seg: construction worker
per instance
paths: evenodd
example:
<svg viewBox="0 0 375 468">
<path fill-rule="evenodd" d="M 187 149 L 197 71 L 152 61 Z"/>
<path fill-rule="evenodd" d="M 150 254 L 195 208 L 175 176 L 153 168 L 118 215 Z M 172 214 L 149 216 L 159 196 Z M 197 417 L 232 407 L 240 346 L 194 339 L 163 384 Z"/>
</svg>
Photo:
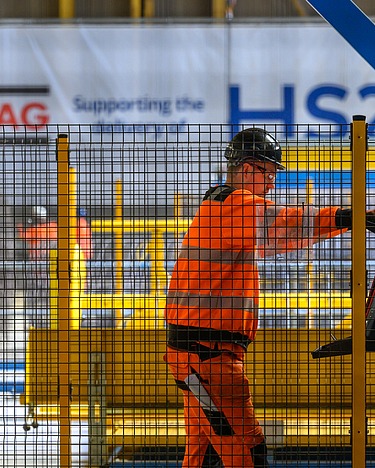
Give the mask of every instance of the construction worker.
<svg viewBox="0 0 375 468">
<path fill-rule="evenodd" d="M 263 431 L 255 416 L 247 377 L 244 372 L 244 357 L 247 348 L 255 338 L 258 324 L 259 282 L 256 259 L 306 247 L 342 233 L 351 227 L 351 210 L 344 210 L 339 207 L 316 208 L 312 206 L 290 207 L 277 205 L 264 197 L 274 188 L 278 171 L 285 169 L 282 163 L 282 151 L 278 142 L 271 134 L 260 128 L 247 128 L 236 135 L 226 147 L 227 175 L 225 184 L 213 187 L 208 190 L 183 240 L 180 252 L 172 274 L 165 309 L 168 337 L 168 344 L 165 359 L 177 384 L 183 392 L 186 435 L 186 445 L 183 468 L 198 468 L 212 466 L 231 468 L 268 467 L 267 450 Z M 368 226 L 375 221 L 374 212 L 367 212 Z"/>
<path fill-rule="evenodd" d="M 46 325 L 48 315 L 50 294 L 49 289 L 49 270 L 50 250 L 57 250 L 57 222 L 48 220 L 47 209 L 43 206 L 33 206 L 31 212 L 31 216 L 27 218 L 27 226 L 18 225 L 19 237 L 25 241 L 29 265 L 27 272 L 26 295 L 26 307 L 31 318 L 31 324 L 35 326 Z"/>
<path fill-rule="evenodd" d="M 49 260 L 49 251 L 52 249 L 57 249 L 57 221 L 47 221 L 47 209 L 43 206 L 34 206 L 32 209 L 31 215 L 27 220 L 27 225 L 24 229 L 23 225 L 18 226 L 20 237 L 26 241 L 28 256 L 30 260 Z"/>
<path fill-rule="evenodd" d="M 19 235 L 27 243 L 28 258 L 31 260 L 49 260 L 49 252 L 53 249 L 57 249 L 57 221 L 47 221 L 47 211 L 45 207 L 41 206 L 36 206 L 32 208 L 32 214 L 27 221 L 27 227 L 24 229 L 22 225 L 18 226 Z M 85 259 L 87 260 L 91 259 L 93 247 L 92 244 L 92 235 L 90 226 L 86 218 L 88 212 L 83 208 L 77 208 L 77 243 L 82 251 Z"/>
<path fill-rule="evenodd" d="M 28 309 L 33 310 L 32 315 L 41 315 L 42 312 L 38 312 L 49 308 L 49 300 L 50 296 L 49 287 L 49 271 L 50 251 L 57 250 L 58 234 L 58 226 L 56 221 L 48 220 L 47 209 L 43 206 L 32 206 L 31 216 L 27 220 L 27 225 L 24 229 L 23 225 L 18 226 L 19 236 L 26 242 L 27 253 L 30 269 L 28 273 L 28 282 L 26 296 L 26 304 Z M 81 250 L 85 260 L 91 259 L 92 255 L 92 240 L 91 229 L 86 219 L 86 210 L 80 207 L 77 211 L 77 244 Z"/>
</svg>

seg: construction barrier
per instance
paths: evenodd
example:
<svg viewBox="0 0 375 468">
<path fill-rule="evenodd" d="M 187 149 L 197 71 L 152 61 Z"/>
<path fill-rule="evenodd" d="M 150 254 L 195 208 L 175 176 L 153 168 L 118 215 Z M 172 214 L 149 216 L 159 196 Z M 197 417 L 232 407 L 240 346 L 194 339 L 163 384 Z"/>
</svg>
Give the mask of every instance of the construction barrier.
<svg viewBox="0 0 375 468">
<path fill-rule="evenodd" d="M 185 444 L 182 398 L 164 362 L 166 335 L 164 310 L 171 272 L 195 210 L 206 190 L 222 176 L 223 153 L 233 131 L 227 126 L 196 125 L 187 129 L 142 127 L 104 134 L 94 133 L 89 126 L 50 126 L 39 144 L 22 143 L 13 128 L 4 127 L 4 154 L 8 162 L 5 192 L 15 192 L 9 206 L 22 195 L 29 203 L 16 215 L 26 221 L 22 233 L 37 222 L 30 215 L 32 206 L 46 206 L 55 225 L 44 230 L 52 237 L 28 251 L 26 260 L 14 260 L 29 265 L 25 277 L 35 274 L 22 296 L 22 277 L 13 277 L 18 305 L 11 310 L 33 310 L 30 324 L 26 319 L 23 342 L 25 381 L 20 401 L 28 410 L 22 426 L 31 435 L 35 429 L 58 423 L 58 466 L 124 466 L 150 462 L 180 465 Z M 268 126 L 284 147 L 287 171 L 278 173 L 274 191 L 267 196 L 276 203 L 315 207 L 333 206 L 353 207 L 353 230 L 297 252 L 279 253 L 270 259 L 260 259 L 259 331 L 246 356 L 246 368 L 256 412 L 267 437 L 271 466 L 307 466 L 328 461 L 343 467 L 348 461 L 374 463 L 374 411 L 371 337 L 371 320 L 367 318 L 375 258 L 372 235 L 364 231 L 364 210 L 373 207 L 375 155 L 371 140 L 375 128 L 358 115 L 352 121 L 350 142 L 346 126 L 319 125 L 320 143 L 307 137 L 306 126 L 296 126 L 294 137 L 280 125 Z M 80 209 L 84 207 L 92 236 L 92 248 L 88 249 L 80 232 Z M 26 248 L 31 236 L 12 236 Z M 327 357 L 326 345 L 333 344 L 336 356 Z M 35 257 L 35 251 L 47 254 L 41 264 Z M 19 225 L 13 206 L 11 227 Z M 74 435 L 76 425 L 87 435 Z M 47 447 L 53 449 L 47 435 Z"/>
</svg>

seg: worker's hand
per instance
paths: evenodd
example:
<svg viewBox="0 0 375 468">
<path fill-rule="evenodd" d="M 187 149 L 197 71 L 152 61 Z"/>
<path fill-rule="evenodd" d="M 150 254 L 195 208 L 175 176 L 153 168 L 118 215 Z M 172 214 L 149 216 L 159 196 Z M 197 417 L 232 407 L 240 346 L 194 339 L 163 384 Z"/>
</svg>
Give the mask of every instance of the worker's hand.
<svg viewBox="0 0 375 468">
<path fill-rule="evenodd" d="M 336 226 L 341 229 L 345 228 L 350 229 L 352 228 L 352 209 L 338 209 L 335 216 L 336 220 Z M 366 229 L 374 233 L 375 233 L 375 210 L 367 210 L 366 213 Z"/>
<path fill-rule="evenodd" d="M 374 233 L 375 233 L 375 210 L 368 210 L 370 211 L 366 211 L 366 228 L 370 231 Z"/>
<path fill-rule="evenodd" d="M 335 217 L 336 227 L 340 228 L 341 229 L 348 228 L 346 229 L 351 229 L 352 225 L 352 210 L 350 209 L 341 209 L 339 208 L 336 212 Z"/>
</svg>

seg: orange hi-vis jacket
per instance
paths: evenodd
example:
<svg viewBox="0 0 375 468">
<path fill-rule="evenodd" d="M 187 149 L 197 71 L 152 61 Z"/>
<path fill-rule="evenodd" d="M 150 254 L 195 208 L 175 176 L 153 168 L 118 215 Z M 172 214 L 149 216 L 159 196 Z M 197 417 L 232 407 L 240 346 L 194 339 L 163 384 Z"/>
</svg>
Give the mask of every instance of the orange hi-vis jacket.
<svg viewBox="0 0 375 468">
<path fill-rule="evenodd" d="M 57 249 L 58 229 L 58 224 L 54 221 L 51 222 L 43 223 L 30 226 L 24 229 L 21 225 L 18 227 L 20 237 L 27 242 L 29 254 L 31 260 L 49 260 L 49 251 Z M 83 253 L 85 259 L 87 260 L 91 259 L 93 250 L 91 228 L 85 218 L 79 218 L 77 221 L 76 235 L 79 246 Z"/>
<path fill-rule="evenodd" d="M 335 226 L 335 215 L 338 207 L 330 207 L 319 209 L 310 206 L 290 207 L 277 205 L 248 191 L 227 186 L 212 187 L 207 193 L 183 240 L 181 250 L 172 274 L 166 303 L 165 316 L 169 331 L 169 341 L 181 340 L 184 335 L 184 341 L 205 341 L 228 342 L 240 345 L 245 348 L 254 340 L 258 324 L 259 282 L 257 259 L 306 247 L 315 243 L 340 234 L 346 231 Z"/>
<path fill-rule="evenodd" d="M 29 254 L 31 260 L 47 260 L 49 257 L 49 251 L 52 249 L 57 249 L 57 222 L 48 222 L 30 226 L 24 229 L 19 225 L 19 231 L 20 237 L 24 239 L 27 242 Z"/>
</svg>

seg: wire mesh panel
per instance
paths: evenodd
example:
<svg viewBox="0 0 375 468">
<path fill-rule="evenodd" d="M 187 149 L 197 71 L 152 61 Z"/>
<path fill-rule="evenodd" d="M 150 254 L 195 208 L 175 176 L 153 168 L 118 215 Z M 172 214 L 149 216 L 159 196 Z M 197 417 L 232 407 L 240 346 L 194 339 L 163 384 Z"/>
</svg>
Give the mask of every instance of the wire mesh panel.
<svg viewBox="0 0 375 468">
<path fill-rule="evenodd" d="M 2 341 L 2 443 L 0 447 L 2 466 L 224 467 L 351 466 L 352 462 L 351 418 L 358 413 L 353 402 L 352 329 L 352 187 L 352 150 L 351 125 L 299 125 L 292 128 L 279 125 L 231 127 L 227 125 L 120 125 L 112 126 L 51 126 L 45 129 L 1 127 L 2 237 Z M 373 450 L 372 303 L 375 268 L 374 239 L 374 125 L 368 125 L 366 197 L 366 232 L 367 307 L 363 298 L 367 340 L 366 371 L 367 463 L 375 465 Z"/>
</svg>

